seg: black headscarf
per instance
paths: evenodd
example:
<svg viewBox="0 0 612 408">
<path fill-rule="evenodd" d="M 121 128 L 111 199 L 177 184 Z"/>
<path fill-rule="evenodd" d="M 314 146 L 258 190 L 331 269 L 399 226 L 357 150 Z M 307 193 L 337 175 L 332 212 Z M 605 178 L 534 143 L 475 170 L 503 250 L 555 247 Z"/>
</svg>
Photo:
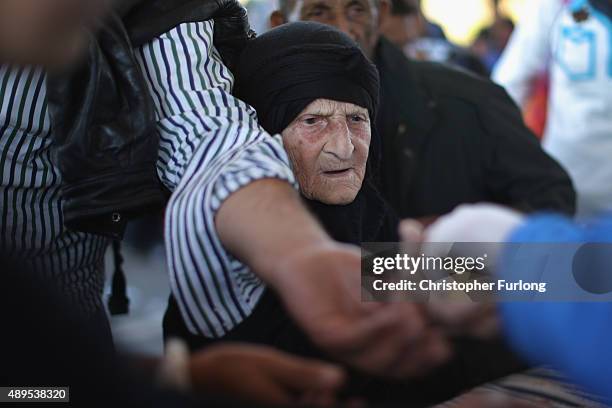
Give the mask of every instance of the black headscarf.
<svg viewBox="0 0 612 408">
<path fill-rule="evenodd" d="M 378 104 L 379 82 L 377 69 L 361 51 L 356 43 L 343 33 L 326 25 L 310 22 L 297 22 L 280 26 L 250 41 L 241 54 L 236 72 L 237 82 L 235 90 L 236 95 L 254 107 L 258 113 L 259 121 L 263 128 L 272 134 L 281 133 L 307 105 L 318 98 L 322 98 L 352 103 L 368 109 L 370 116 L 374 122 Z"/>
<path fill-rule="evenodd" d="M 310 22 L 297 22 L 280 26 L 250 41 L 240 56 L 236 70 L 236 96 L 253 106 L 257 112 L 260 124 L 270 134 L 279 134 L 313 101 L 320 98 L 350 103 L 367 108 L 373 125 L 375 121 L 379 100 L 379 78 L 377 69 L 367 58 L 356 43 L 343 33 L 326 25 Z M 370 182 L 377 168 L 380 155 L 379 141 L 373 127 L 366 177 L 363 187 L 352 204 L 341 206 L 334 206 L 311 200 L 306 200 L 313 212 L 317 215 L 332 237 L 340 241 L 354 243 L 369 241 L 387 241 L 396 240 L 396 220 L 391 211 Z"/>
</svg>

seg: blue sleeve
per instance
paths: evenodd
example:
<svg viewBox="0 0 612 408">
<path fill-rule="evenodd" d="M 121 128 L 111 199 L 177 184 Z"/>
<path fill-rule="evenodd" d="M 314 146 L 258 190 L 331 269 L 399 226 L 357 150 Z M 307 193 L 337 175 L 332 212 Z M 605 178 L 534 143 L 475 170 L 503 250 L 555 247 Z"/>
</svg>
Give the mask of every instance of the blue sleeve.
<svg viewBox="0 0 612 408">
<path fill-rule="evenodd" d="M 509 302 L 499 304 L 507 337 L 514 349 L 534 364 L 544 364 L 549 365 L 561 371 L 577 384 L 601 396 L 608 401 L 612 401 L 612 303 L 604 302 L 593 303 L 581 302 L 548 303 L 540 302 Z M 519 243 L 530 242 L 612 242 L 612 217 L 602 218 L 590 225 L 578 226 L 569 219 L 554 215 L 540 215 L 530 219 L 512 235 L 511 242 Z M 501 277 L 509 277 L 511 272 L 509 268 L 504 268 L 503 257 L 500 268 Z"/>
</svg>

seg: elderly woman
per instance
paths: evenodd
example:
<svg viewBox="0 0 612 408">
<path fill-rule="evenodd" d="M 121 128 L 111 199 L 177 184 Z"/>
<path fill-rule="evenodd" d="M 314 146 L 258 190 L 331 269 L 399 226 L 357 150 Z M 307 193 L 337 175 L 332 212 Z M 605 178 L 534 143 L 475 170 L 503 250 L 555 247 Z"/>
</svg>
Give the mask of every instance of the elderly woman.
<svg viewBox="0 0 612 408">
<path fill-rule="evenodd" d="M 291 161 L 301 194 L 312 211 L 333 238 L 341 242 L 356 244 L 363 242 L 397 241 L 397 220 L 373 186 L 371 180 L 378 154 L 371 147 L 377 145 L 372 129 L 378 103 L 378 72 L 352 40 L 338 30 L 316 23 L 292 23 L 272 30 L 251 41 L 241 54 L 236 74 L 236 95 L 255 108 L 260 124 L 271 136 L 280 134 Z M 228 340 L 240 340 L 275 345 L 283 349 L 303 355 L 315 356 L 319 354 L 306 337 L 288 317 L 279 301 L 272 291 L 266 289 L 252 313 L 221 339 Z M 172 297 L 164 321 L 165 334 L 185 338 L 191 348 L 198 348 L 217 340 L 190 333 Z"/>
<path fill-rule="evenodd" d="M 369 241 L 397 241 L 397 220 L 371 184 L 378 157 L 378 141 L 373 133 L 373 125 L 378 105 L 379 84 L 378 73 L 375 67 L 348 37 L 326 26 L 309 23 L 295 23 L 279 27 L 263 35 L 251 43 L 242 54 L 237 71 L 236 95 L 255 108 L 261 125 L 272 135 L 281 133 L 284 146 L 288 153 L 303 197 L 334 239 L 339 241 L 357 244 Z"/>
</svg>

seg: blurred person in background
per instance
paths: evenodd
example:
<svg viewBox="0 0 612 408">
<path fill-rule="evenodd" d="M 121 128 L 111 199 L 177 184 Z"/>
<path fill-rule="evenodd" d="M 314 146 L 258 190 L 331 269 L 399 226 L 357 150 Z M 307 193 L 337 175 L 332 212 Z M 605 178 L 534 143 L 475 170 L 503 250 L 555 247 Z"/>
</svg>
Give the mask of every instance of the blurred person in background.
<svg viewBox="0 0 612 408">
<path fill-rule="evenodd" d="M 427 18 L 422 11 L 422 0 L 406 0 L 405 4 L 415 9 L 419 15 L 421 23 L 423 23 L 425 29 L 424 36 L 430 38 L 446 39 L 446 34 L 445 36 L 444 30 L 440 25 L 436 24 L 429 20 Z"/>
<path fill-rule="evenodd" d="M 400 217 L 429 218 L 448 213 L 459 204 L 483 201 L 501 203 L 527 212 L 550 209 L 570 214 L 574 212 L 574 192 L 568 175 L 557 162 L 544 152 L 535 137 L 525 126 L 518 109 L 503 89 L 489 81 L 440 64 L 411 60 L 379 32 L 380 25 L 388 16 L 390 4 L 384 0 L 280 0 L 278 9 L 270 17 L 273 26 L 297 20 L 314 21 L 337 27 L 359 43 L 364 52 L 379 69 L 381 81 L 381 106 L 375 123 L 381 146 L 372 145 L 371 154 L 382 152 L 380 169 L 374 169 L 374 176 L 381 192 Z"/>
<path fill-rule="evenodd" d="M 524 106 L 534 83 L 544 71 L 548 73 L 550 86 L 546 127 L 543 144 L 546 151 L 554 157 L 568 170 L 577 191 L 578 205 L 578 216 L 586 216 L 612 210 L 612 161 L 612 118 L 609 113 L 612 106 L 612 78 L 611 57 L 612 3 L 608 0 L 542 0 L 533 4 L 521 21 L 494 73 L 494 79 L 506 88 L 519 105 Z"/>
<path fill-rule="evenodd" d="M 401 48 L 408 57 L 413 59 L 445 63 L 460 67 L 482 76 L 488 76 L 489 72 L 476 56 L 469 51 L 453 44 L 443 37 L 431 35 L 430 24 L 422 13 L 419 0 L 391 0 L 391 9 L 389 14 L 382 20 L 380 30 L 383 35 L 396 45 Z"/>
<path fill-rule="evenodd" d="M 510 37 L 514 29 L 514 23 L 508 18 L 501 15 L 496 11 L 495 20 L 491 25 L 480 30 L 476 38 L 470 47 L 470 49 L 480 60 L 485 67 L 488 73 L 492 72 L 502 53 L 506 47 Z"/>
<path fill-rule="evenodd" d="M 500 14 L 497 0 L 493 6 L 495 10 L 495 16 L 494 23 L 481 29 L 470 46 L 470 50 L 476 55 L 484 66 L 489 75 L 492 73 L 509 41 L 511 35 L 514 30 L 514 23 L 509 19 Z M 532 92 L 521 107 L 523 112 L 525 123 L 534 133 L 540 140 L 543 136 L 546 119 L 546 106 L 548 94 L 548 79 L 543 70 L 539 76 L 533 80 Z"/>
</svg>

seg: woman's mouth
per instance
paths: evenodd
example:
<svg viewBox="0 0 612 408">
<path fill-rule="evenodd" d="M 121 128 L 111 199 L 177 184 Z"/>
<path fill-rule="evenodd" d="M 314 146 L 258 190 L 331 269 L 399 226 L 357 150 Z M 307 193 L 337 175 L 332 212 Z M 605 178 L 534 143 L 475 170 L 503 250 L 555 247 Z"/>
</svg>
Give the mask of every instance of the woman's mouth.
<svg viewBox="0 0 612 408">
<path fill-rule="evenodd" d="M 344 177 L 350 174 L 352 168 L 345 168 L 347 169 L 332 170 L 328 171 L 324 171 L 323 174 L 328 177 L 335 178 Z"/>
</svg>

